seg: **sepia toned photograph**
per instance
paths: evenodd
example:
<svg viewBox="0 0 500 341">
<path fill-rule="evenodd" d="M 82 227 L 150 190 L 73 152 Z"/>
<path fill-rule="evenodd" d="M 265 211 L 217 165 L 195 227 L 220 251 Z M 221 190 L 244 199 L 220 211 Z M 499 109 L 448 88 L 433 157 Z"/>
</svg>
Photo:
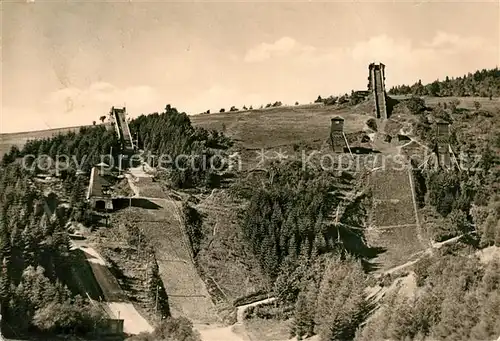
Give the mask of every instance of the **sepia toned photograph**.
<svg viewBox="0 0 500 341">
<path fill-rule="evenodd" d="M 496 0 L 314 1 L 0 0 L 0 341 L 500 341 L 500 2 Z"/>
</svg>

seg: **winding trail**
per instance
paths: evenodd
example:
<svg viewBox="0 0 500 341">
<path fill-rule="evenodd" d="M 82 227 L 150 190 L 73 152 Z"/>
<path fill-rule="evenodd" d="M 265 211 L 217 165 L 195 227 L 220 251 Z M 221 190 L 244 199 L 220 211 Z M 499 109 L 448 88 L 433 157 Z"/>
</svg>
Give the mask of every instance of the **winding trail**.
<svg viewBox="0 0 500 341">
<path fill-rule="evenodd" d="M 276 298 L 273 297 L 265 299 L 259 301 L 237 307 L 237 322 L 231 326 L 213 325 L 194 325 L 195 328 L 200 334 L 202 341 L 252 341 L 245 331 L 244 322 L 244 313 L 248 308 L 260 305 L 275 302 Z"/>
</svg>

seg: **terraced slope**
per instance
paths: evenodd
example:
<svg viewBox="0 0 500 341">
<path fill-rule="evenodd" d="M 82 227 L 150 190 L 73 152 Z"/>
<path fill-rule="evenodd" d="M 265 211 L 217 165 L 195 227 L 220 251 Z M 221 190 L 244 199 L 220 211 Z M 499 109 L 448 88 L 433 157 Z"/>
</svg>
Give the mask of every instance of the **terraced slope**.
<svg viewBox="0 0 500 341">
<path fill-rule="evenodd" d="M 392 161 L 386 161 L 386 166 L 373 172 L 370 177 L 370 185 L 373 195 L 373 202 L 371 222 L 366 234 L 367 241 L 372 246 L 384 247 L 386 251 L 378 256 L 374 262 L 382 271 L 402 264 L 410 260 L 425 248 L 419 237 L 419 227 L 416 219 L 412 195 L 412 185 L 409 175 L 409 171 Z"/>
</svg>

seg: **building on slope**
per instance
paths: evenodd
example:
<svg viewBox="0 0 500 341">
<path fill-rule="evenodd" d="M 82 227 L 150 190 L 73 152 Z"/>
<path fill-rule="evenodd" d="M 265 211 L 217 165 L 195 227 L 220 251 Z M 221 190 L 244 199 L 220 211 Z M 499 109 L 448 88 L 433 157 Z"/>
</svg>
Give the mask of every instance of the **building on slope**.
<svg viewBox="0 0 500 341">
<path fill-rule="evenodd" d="M 350 133 L 346 135 L 344 131 L 344 118 L 337 116 L 331 119 L 330 142 L 334 153 L 349 153 L 352 157 L 354 153 L 355 154 L 365 154 L 373 152 L 373 147 L 370 139 L 368 135 L 363 132 Z"/>
<path fill-rule="evenodd" d="M 90 179 L 86 197 L 87 200 L 91 205 L 93 209 L 106 211 L 113 210 L 113 204 L 112 197 L 109 191 L 110 186 L 109 182 L 105 179 L 101 173 L 100 169 L 97 167 L 93 167 L 91 171 Z"/>
</svg>

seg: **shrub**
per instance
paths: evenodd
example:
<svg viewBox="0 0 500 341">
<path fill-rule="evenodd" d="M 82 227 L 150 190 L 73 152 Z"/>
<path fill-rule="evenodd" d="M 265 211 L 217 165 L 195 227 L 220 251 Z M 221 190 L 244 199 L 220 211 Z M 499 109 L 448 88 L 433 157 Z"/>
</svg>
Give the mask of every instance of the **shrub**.
<svg viewBox="0 0 500 341">
<path fill-rule="evenodd" d="M 99 310 L 91 306 L 85 306 L 81 304 L 71 304 L 70 302 L 62 303 L 54 303 L 49 304 L 46 306 L 37 310 L 33 319 L 33 324 L 41 330 L 46 332 L 57 333 L 72 333 L 85 334 L 92 331 L 97 326 L 101 324 L 104 320 L 104 314 Z"/>
<path fill-rule="evenodd" d="M 329 97 L 323 101 L 325 105 L 333 105 L 337 103 L 337 97 L 329 96 L 331 97 Z"/>
<path fill-rule="evenodd" d="M 375 131 L 377 131 L 377 124 L 375 119 L 374 118 L 370 118 L 366 123 L 369 128 Z"/>
<path fill-rule="evenodd" d="M 341 95 L 343 96 L 339 97 L 337 102 L 339 103 L 337 104 L 342 104 L 350 102 L 349 101 L 348 97 L 345 95 Z"/>
<path fill-rule="evenodd" d="M 201 339 L 199 333 L 193 329 L 193 323 L 183 316 L 176 318 L 170 317 L 165 320 L 151 333 L 142 333 L 136 336 L 127 339 L 127 341 L 200 341 Z"/>
<path fill-rule="evenodd" d="M 415 96 L 414 96 L 409 99 L 405 101 L 405 103 L 410 112 L 415 115 L 423 112 L 425 108 L 425 103 L 423 99 L 419 97 Z"/>
</svg>

